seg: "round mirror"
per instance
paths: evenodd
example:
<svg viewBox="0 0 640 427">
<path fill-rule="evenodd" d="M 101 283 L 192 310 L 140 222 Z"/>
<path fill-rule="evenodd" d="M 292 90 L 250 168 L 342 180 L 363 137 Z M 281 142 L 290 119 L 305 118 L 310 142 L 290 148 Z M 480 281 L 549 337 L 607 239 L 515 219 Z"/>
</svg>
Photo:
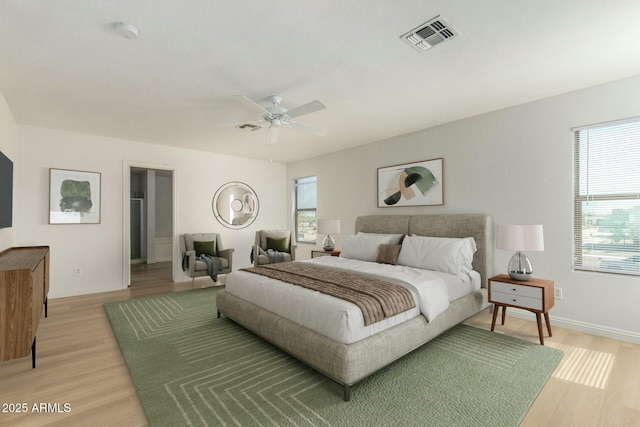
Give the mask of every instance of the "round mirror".
<svg viewBox="0 0 640 427">
<path fill-rule="evenodd" d="M 257 195 L 251 187 L 241 182 L 230 182 L 221 186 L 216 192 L 213 198 L 212 205 L 213 212 L 217 220 L 223 225 L 228 228 L 237 229 L 244 228 L 251 224 L 257 216 L 259 207 Z"/>
</svg>

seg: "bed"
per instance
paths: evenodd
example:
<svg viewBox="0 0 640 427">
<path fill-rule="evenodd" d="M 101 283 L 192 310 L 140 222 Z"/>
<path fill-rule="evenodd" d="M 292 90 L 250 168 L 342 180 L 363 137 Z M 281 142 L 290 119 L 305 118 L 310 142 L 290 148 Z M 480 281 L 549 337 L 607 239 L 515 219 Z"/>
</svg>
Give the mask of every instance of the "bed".
<svg viewBox="0 0 640 427">
<path fill-rule="evenodd" d="M 479 214 L 441 214 L 437 215 L 383 215 L 361 216 L 356 219 L 355 234 L 390 235 L 416 236 L 428 236 L 438 238 L 473 238 L 477 250 L 472 255 L 472 281 L 477 285 L 461 296 L 454 295 L 443 310 L 432 312 L 429 321 L 421 311 L 421 302 L 416 304 L 417 308 L 396 316 L 383 327 L 375 326 L 363 334 L 358 332 L 353 336 L 345 338 L 331 332 L 332 320 L 327 322 L 329 329 L 325 330 L 312 324 L 304 326 L 290 314 L 268 303 L 268 294 L 279 292 L 278 287 L 299 287 L 282 283 L 270 278 L 255 279 L 249 276 L 259 276 L 245 271 L 233 272 L 227 276 L 227 288 L 218 292 L 217 297 L 218 312 L 248 329 L 342 385 L 344 400 L 350 400 L 352 386 L 363 379 L 431 340 L 440 334 L 488 307 L 487 294 L 487 279 L 493 275 L 493 223 L 490 216 Z M 320 304 L 317 298 L 308 303 L 297 294 L 290 302 L 277 293 L 276 299 L 282 302 L 280 306 L 299 307 L 305 312 Z M 366 263 L 329 259 L 335 257 L 324 257 L 317 262 L 341 269 L 343 264 L 353 264 L 362 268 L 369 266 L 374 269 L 390 270 L 392 266 L 379 267 L 376 263 Z M 264 287 L 262 297 L 255 292 Z M 332 300 L 331 296 L 321 296 L 325 300 Z M 257 280 L 258 287 L 249 283 Z M 327 310 L 333 310 L 332 305 L 327 305 Z M 350 304 L 333 300 L 337 304 Z M 435 281 L 444 281 L 436 276 Z"/>
</svg>

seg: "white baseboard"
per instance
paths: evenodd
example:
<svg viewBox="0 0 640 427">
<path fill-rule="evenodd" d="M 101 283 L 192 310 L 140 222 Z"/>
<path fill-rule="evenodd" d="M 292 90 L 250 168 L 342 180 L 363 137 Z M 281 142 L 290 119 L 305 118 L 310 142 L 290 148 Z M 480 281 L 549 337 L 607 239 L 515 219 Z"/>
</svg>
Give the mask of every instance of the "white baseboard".
<svg viewBox="0 0 640 427">
<path fill-rule="evenodd" d="M 601 336 L 631 343 L 640 344 L 640 334 L 636 332 L 614 328 L 607 327 L 599 325 L 550 315 L 550 320 L 552 327 L 555 326 L 599 336 Z M 536 322 L 536 317 L 534 313 L 524 310 L 509 308 L 507 314 L 511 316 Z"/>
</svg>

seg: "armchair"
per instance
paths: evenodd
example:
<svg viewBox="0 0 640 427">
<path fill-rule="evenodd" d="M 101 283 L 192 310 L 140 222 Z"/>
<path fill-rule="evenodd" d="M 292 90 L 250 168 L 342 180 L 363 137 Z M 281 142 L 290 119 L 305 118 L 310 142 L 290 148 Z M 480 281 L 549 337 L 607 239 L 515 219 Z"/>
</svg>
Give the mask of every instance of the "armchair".
<svg viewBox="0 0 640 427">
<path fill-rule="evenodd" d="M 180 247 L 184 262 L 186 262 L 185 269 L 185 274 L 192 278 L 192 286 L 193 288 L 195 277 L 208 276 L 207 262 L 197 259 L 195 246 L 194 242 L 215 242 L 214 249 L 215 256 L 219 257 L 221 262 L 221 267 L 217 274 L 229 274 L 232 270 L 233 248 L 224 249 L 220 235 L 215 233 L 196 233 L 192 234 L 184 234 L 180 236 Z"/>
<path fill-rule="evenodd" d="M 256 232 L 255 243 L 252 247 L 252 257 L 254 266 L 269 264 L 273 262 L 295 261 L 295 251 L 297 247 L 295 243 L 293 232 L 289 230 L 260 230 Z M 261 254 L 259 249 L 266 251 L 273 249 L 281 254 L 281 260 L 274 260 L 267 255 Z"/>
</svg>

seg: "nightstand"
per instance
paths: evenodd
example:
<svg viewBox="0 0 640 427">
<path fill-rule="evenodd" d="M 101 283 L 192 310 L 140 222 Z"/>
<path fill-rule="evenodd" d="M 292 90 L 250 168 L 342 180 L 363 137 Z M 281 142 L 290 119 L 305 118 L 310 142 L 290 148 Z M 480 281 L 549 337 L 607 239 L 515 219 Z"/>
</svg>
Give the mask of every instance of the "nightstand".
<svg viewBox="0 0 640 427">
<path fill-rule="evenodd" d="M 505 316 L 507 307 L 513 307 L 528 310 L 536 314 L 539 337 L 541 345 L 544 345 L 542 322 L 541 315 L 544 315 L 548 333 L 551 338 L 552 334 L 548 311 L 554 306 L 554 281 L 534 278 L 527 281 L 519 281 L 511 279 L 508 275 L 503 274 L 490 278 L 488 282 L 488 298 L 489 302 L 494 304 L 494 308 L 491 331 L 494 331 L 497 316 L 499 308 L 502 307 L 502 326 L 505 322 Z"/>
<path fill-rule="evenodd" d="M 341 251 L 339 250 L 328 251 L 320 250 L 312 250 L 311 253 L 311 258 L 314 258 L 324 256 L 340 256 Z"/>
</svg>

